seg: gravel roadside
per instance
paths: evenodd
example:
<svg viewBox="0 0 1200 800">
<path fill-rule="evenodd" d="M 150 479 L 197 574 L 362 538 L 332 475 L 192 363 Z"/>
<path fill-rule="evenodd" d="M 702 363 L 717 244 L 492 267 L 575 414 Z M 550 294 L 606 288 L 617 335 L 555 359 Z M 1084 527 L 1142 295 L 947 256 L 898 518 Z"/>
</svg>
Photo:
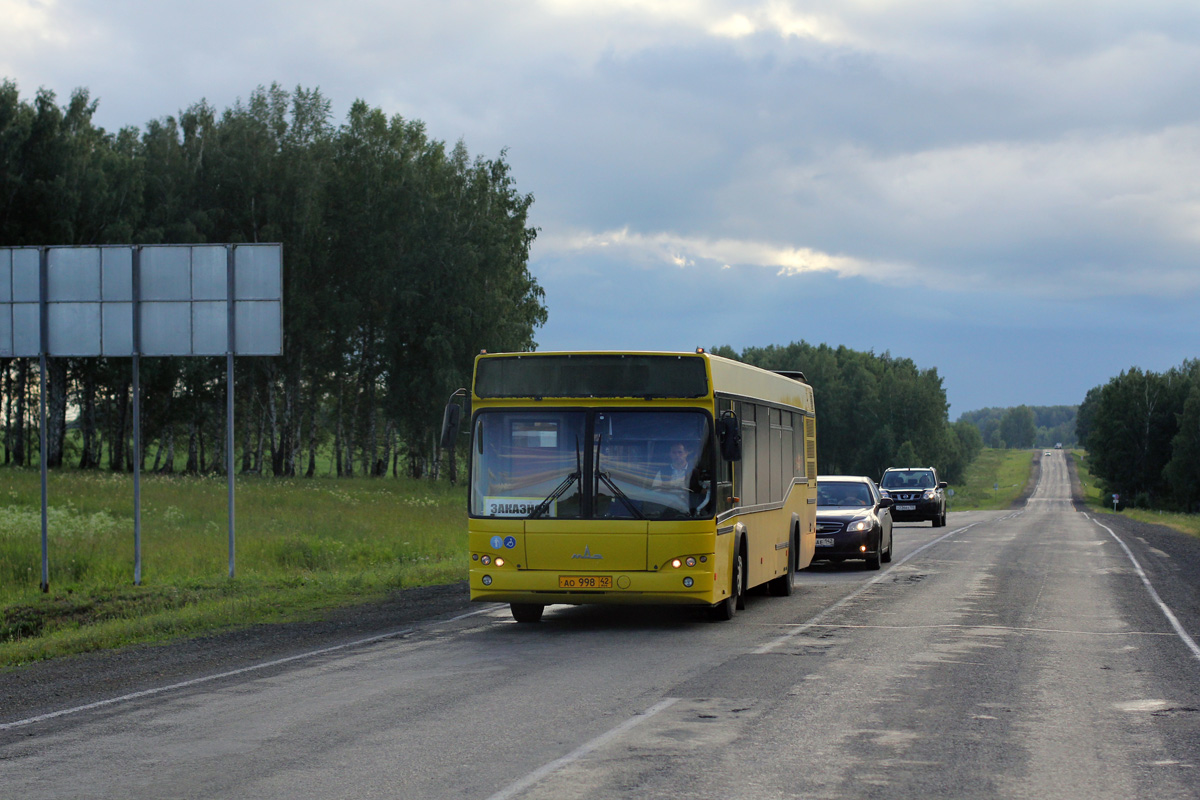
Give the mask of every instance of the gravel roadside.
<svg viewBox="0 0 1200 800">
<path fill-rule="evenodd" d="M 463 581 L 451 585 L 423 587 L 399 591 L 382 602 L 332 610 L 320 621 L 288 624 L 258 625 L 236 631 L 154 645 L 137 646 L 42 662 L 0 670 L 0 724 L 152 688 L 160 687 L 399 630 L 420 622 L 457 615 L 479 607 L 470 603 L 467 582 Z"/>
</svg>

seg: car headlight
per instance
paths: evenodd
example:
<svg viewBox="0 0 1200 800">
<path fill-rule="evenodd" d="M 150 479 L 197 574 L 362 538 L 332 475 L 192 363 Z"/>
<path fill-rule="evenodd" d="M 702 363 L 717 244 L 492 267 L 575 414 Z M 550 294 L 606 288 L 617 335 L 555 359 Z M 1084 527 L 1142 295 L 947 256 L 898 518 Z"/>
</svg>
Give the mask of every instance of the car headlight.
<svg viewBox="0 0 1200 800">
<path fill-rule="evenodd" d="M 866 518 L 861 518 L 854 520 L 847 524 L 846 530 L 850 532 L 859 532 L 868 530 L 873 526 L 870 520 Z"/>
</svg>

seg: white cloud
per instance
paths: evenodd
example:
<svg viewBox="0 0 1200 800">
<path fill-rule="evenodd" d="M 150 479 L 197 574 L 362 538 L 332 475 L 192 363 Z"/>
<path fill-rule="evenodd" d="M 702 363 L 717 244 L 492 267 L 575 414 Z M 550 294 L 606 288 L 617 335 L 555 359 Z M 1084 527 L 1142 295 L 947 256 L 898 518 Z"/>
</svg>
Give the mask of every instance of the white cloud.
<svg viewBox="0 0 1200 800">
<path fill-rule="evenodd" d="M 830 44 L 845 44 L 858 43 L 857 37 L 851 34 L 841 20 L 831 14 L 816 14 L 802 13 L 793 8 L 797 4 L 776 0 L 758 4 L 752 9 L 738 11 L 718 19 L 707 26 L 710 33 L 722 37 L 741 39 L 757 33 L 773 33 L 785 39 L 792 38 L 815 41 Z"/>
<path fill-rule="evenodd" d="M 700 262 L 723 266 L 749 266 L 770 269 L 780 276 L 792 276 L 815 272 L 831 273 L 843 277 L 862 276 L 880 280 L 893 280 L 907 271 L 896 265 L 869 262 L 854 258 L 826 253 L 806 247 L 798 247 L 730 238 L 711 239 L 664 232 L 644 234 L 625 228 L 597 233 L 573 232 L 542 234 L 535 245 L 538 259 L 560 258 L 606 251 L 608 258 L 625 260 L 650 268 L 667 264 L 682 268 L 693 267 Z"/>
<path fill-rule="evenodd" d="M 1098 133 L 1078 132 L 1043 141 L 1006 140 L 939 147 L 889 154 L 846 143 L 825 152 L 796 157 L 769 146 L 748 156 L 736 179 L 718 194 L 723 214 L 757 230 L 756 238 L 797 237 L 818 251 L 835 252 L 850 260 L 837 271 L 882 280 L 911 280 L 952 290 L 995 290 L 1025 294 L 1069 293 L 1076 296 L 1169 295 L 1200 290 L 1200 271 L 1195 268 L 1196 243 L 1200 241 L 1200 188 L 1191 177 L 1200 173 L 1200 123 L 1147 132 Z M 740 210 L 757 207 L 764 216 L 749 218 Z"/>
<path fill-rule="evenodd" d="M 70 39 L 63 27 L 56 20 L 57 0 L 0 0 L 0 52 L 0 78 L 11 78 L 18 73 L 19 65 L 26 60 L 35 58 L 40 48 L 47 47 L 57 48 L 67 44 Z"/>
</svg>

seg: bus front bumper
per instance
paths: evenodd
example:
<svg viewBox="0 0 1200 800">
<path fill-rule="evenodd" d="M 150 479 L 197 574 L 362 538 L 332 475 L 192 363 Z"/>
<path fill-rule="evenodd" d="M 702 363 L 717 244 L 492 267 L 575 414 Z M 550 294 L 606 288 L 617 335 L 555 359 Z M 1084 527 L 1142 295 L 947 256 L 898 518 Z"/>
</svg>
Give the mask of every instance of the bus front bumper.
<svg viewBox="0 0 1200 800">
<path fill-rule="evenodd" d="M 659 604 L 712 605 L 722 600 L 728 591 L 728 576 L 721 582 L 713 572 L 692 568 L 671 568 L 650 572 L 578 572 L 543 570 L 523 570 L 475 566 L 469 571 L 471 601 L 545 604 Z M 563 585 L 573 587 L 589 584 L 600 588 L 567 588 Z M 725 589 L 714 588 L 723 581 Z M 685 579 L 690 579 L 691 586 L 685 585 Z"/>
</svg>

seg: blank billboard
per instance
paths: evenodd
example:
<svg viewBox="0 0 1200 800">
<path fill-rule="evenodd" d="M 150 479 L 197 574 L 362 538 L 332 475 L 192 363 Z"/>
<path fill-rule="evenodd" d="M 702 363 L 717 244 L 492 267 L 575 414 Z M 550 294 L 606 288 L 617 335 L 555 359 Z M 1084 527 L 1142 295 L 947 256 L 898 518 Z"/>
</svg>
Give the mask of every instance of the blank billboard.
<svg viewBox="0 0 1200 800">
<path fill-rule="evenodd" d="M 35 357 L 41 355 L 42 307 L 41 253 L 45 252 L 46 355 L 53 356 L 132 356 L 135 349 L 135 312 L 140 333 L 140 354 L 150 356 L 226 355 L 230 350 L 229 286 L 233 286 L 234 355 L 278 355 L 282 353 L 282 249 L 280 244 L 248 244 L 244 245 L 172 245 L 22 248 L 0 248 L 0 357 Z"/>
</svg>

